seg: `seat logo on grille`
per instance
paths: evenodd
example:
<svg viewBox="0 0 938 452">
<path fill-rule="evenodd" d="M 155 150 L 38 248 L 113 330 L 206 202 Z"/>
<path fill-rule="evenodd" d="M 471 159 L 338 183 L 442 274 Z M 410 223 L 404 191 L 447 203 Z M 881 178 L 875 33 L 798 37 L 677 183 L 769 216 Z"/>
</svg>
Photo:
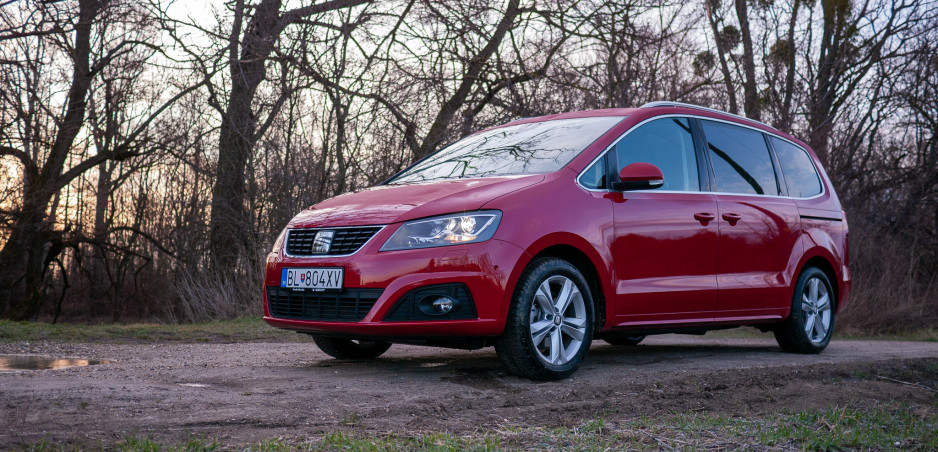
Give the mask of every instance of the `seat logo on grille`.
<svg viewBox="0 0 938 452">
<path fill-rule="evenodd" d="M 330 250 L 335 231 L 329 230 L 322 230 L 317 232 L 313 244 L 313 252 L 315 253 L 324 254 L 329 252 Z"/>
</svg>

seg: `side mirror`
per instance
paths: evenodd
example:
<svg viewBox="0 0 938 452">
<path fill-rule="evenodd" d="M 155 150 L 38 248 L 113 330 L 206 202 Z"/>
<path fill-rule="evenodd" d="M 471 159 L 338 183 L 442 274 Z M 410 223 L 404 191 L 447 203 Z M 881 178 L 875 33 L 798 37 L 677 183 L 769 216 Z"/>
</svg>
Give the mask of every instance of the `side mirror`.
<svg viewBox="0 0 938 452">
<path fill-rule="evenodd" d="M 619 181 L 612 184 L 614 190 L 621 191 L 653 189 L 663 186 L 664 182 L 664 177 L 662 171 L 656 166 L 652 164 L 643 162 L 636 162 L 626 166 L 619 172 Z"/>
</svg>

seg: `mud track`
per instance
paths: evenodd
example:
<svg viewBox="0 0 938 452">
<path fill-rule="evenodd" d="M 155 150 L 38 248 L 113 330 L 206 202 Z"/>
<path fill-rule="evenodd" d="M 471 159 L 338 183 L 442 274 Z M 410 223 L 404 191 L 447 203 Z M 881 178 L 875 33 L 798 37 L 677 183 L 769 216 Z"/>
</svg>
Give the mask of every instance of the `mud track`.
<svg viewBox="0 0 938 452">
<path fill-rule="evenodd" d="M 141 345 L 0 343 L 0 354 L 43 355 L 109 360 L 109 364 L 60 370 L 0 371 L 0 449 L 42 440 L 113 443 L 128 434 L 147 434 L 169 441 L 195 434 L 240 444 L 280 437 L 295 438 L 343 429 L 404 434 L 425 431 L 474 432 L 506 425 L 575 425 L 598 416 L 651 416 L 693 412 L 714 412 L 729 416 L 754 416 L 781 411 L 900 401 L 928 407 L 938 407 L 938 394 L 924 387 L 899 383 L 904 372 L 918 372 L 920 385 L 935 387 L 938 364 L 938 343 L 871 341 L 834 341 L 822 356 L 784 354 L 771 339 L 720 339 L 669 335 L 649 338 L 642 346 L 621 348 L 595 342 L 583 367 L 571 379 L 553 383 L 535 383 L 507 375 L 491 348 L 474 352 L 396 345 L 383 357 L 372 362 L 334 360 L 321 353 L 312 343 L 262 343 Z"/>
</svg>

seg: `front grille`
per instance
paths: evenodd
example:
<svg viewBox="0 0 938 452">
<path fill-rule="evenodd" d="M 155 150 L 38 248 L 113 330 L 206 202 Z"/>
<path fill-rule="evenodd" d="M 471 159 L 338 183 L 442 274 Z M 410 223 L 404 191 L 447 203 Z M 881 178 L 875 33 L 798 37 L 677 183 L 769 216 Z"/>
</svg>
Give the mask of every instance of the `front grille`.
<svg viewBox="0 0 938 452">
<path fill-rule="evenodd" d="M 296 256 L 335 255 L 345 255 L 354 253 L 382 228 L 379 226 L 342 228 L 332 229 L 327 228 L 307 229 L 292 229 L 288 231 L 286 250 L 289 255 Z M 314 240 L 318 232 L 323 230 L 334 232 L 330 248 L 327 253 L 317 253 L 313 251 Z"/>
<path fill-rule="evenodd" d="M 361 321 L 371 309 L 383 292 L 383 289 L 371 289 L 349 288 L 336 292 L 324 292 L 296 291 L 292 289 L 268 285 L 267 290 L 269 310 L 273 317 L 303 320 L 352 322 Z"/>
</svg>

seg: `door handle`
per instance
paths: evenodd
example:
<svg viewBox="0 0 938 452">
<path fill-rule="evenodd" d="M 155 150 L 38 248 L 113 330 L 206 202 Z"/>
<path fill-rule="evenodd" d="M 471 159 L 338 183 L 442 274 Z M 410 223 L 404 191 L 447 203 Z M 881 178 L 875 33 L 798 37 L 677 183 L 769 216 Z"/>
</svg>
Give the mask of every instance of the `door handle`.
<svg viewBox="0 0 938 452">
<path fill-rule="evenodd" d="M 737 222 L 741 220 L 742 217 L 738 214 L 732 213 L 725 213 L 721 215 L 723 219 L 730 223 L 731 226 L 734 226 Z"/>
<path fill-rule="evenodd" d="M 714 214 L 705 212 L 700 213 L 695 213 L 694 216 L 695 219 L 705 226 L 711 221 L 712 221 L 716 218 Z"/>
</svg>

